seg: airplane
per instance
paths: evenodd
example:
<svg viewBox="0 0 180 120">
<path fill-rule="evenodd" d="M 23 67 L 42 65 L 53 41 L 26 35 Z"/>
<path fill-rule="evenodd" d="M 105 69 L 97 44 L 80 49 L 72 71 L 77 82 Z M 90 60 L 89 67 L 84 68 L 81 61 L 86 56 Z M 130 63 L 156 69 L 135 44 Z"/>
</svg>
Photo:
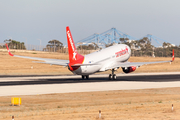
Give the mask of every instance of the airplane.
<svg viewBox="0 0 180 120">
<path fill-rule="evenodd" d="M 84 56 L 78 53 L 73 40 L 71 32 L 69 26 L 66 27 L 67 42 L 68 44 L 69 60 L 52 59 L 44 58 L 30 57 L 26 56 L 12 55 L 10 51 L 7 44 L 6 45 L 9 55 L 11 56 L 29 59 L 44 61 L 42 62 L 38 62 L 36 63 L 41 63 L 53 65 L 68 66 L 68 69 L 73 73 L 77 75 L 81 75 L 82 77 L 82 79 L 89 79 L 89 75 L 99 72 L 103 72 L 108 70 L 112 70 L 112 74 L 109 74 L 109 80 L 113 79 L 114 80 L 117 78 L 115 73 L 114 72 L 121 67 L 124 73 L 130 73 L 134 71 L 139 67 L 143 65 L 160 63 L 173 62 L 174 60 L 174 49 L 172 55 L 172 60 L 168 61 L 145 62 L 128 62 L 129 57 L 130 59 L 131 54 L 131 50 L 129 46 L 125 44 L 119 44 L 111 46 L 89 54 Z"/>
</svg>

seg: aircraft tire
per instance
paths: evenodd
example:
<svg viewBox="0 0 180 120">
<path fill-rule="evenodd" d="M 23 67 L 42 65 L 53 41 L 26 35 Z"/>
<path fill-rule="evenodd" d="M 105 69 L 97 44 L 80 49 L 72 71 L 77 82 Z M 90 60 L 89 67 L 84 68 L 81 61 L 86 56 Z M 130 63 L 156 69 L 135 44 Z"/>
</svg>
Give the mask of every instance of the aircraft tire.
<svg viewBox="0 0 180 120">
<path fill-rule="evenodd" d="M 88 76 L 87 74 L 86 79 L 89 79 L 89 75 Z"/>
<path fill-rule="evenodd" d="M 110 73 L 109 75 L 109 80 L 113 79 L 112 78 L 112 75 Z"/>
<path fill-rule="evenodd" d="M 113 76 L 113 80 L 116 80 L 117 78 L 115 73 Z"/>
<path fill-rule="evenodd" d="M 82 75 L 82 79 L 86 78 L 84 77 L 86 76 Z"/>
</svg>

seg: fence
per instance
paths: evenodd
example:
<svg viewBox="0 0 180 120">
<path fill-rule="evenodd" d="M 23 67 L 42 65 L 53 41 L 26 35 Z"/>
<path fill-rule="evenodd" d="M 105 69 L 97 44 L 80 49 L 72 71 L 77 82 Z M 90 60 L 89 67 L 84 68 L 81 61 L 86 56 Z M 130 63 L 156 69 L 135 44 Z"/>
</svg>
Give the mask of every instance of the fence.
<svg viewBox="0 0 180 120">
<path fill-rule="evenodd" d="M 26 45 L 22 44 L 10 44 L 9 47 L 10 49 L 14 49 L 23 50 L 21 49 L 26 50 L 30 50 L 39 51 L 43 51 L 44 48 L 46 48 L 46 46 L 33 45 L 29 44 Z M 1 48 L 6 48 L 5 43 L 0 43 L 0 48 L 3 49 Z"/>
<path fill-rule="evenodd" d="M 9 48 L 15 50 L 24 50 L 37 51 L 52 52 L 67 53 L 68 55 L 68 48 L 60 47 L 54 47 L 56 48 L 52 47 L 49 47 L 37 45 L 33 45 L 29 44 L 25 45 L 14 44 L 12 45 L 13 44 L 9 45 Z M 83 54 L 88 54 L 96 51 L 98 50 L 85 50 L 81 49 L 83 50 L 78 50 L 78 53 Z M 6 49 L 6 45 L 4 43 L 0 43 L 0 49 Z"/>
<path fill-rule="evenodd" d="M 19 45 L 15 44 L 17 45 L 9 45 L 9 48 L 12 50 L 20 50 L 22 53 L 22 50 L 36 51 L 53 52 L 63 53 L 68 54 L 68 48 L 61 47 L 57 47 L 53 48 L 44 46 L 37 45 L 33 45 L 29 44 L 25 45 L 25 48 L 24 45 Z M 154 56 L 155 54 L 155 57 L 171 57 L 172 55 L 172 50 L 168 48 L 157 48 L 153 51 L 148 51 L 136 50 L 132 49 L 131 52 L 131 56 L 139 56 L 137 57 L 146 56 Z M 79 54 L 85 55 L 96 51 L 98 50 L 87 50 L 81 49 L 83 50 L 77 50 Z M 177 48 L 171 48 L 174 49 L 176 57 L 180 57 L 180 52 L 179 50 L 180 48 L 176 47 Z M 0 49 L 1 49 L 0 51 L 6 51 L 6 47 L 4 43 L 0 43 Z"/>
</svg>

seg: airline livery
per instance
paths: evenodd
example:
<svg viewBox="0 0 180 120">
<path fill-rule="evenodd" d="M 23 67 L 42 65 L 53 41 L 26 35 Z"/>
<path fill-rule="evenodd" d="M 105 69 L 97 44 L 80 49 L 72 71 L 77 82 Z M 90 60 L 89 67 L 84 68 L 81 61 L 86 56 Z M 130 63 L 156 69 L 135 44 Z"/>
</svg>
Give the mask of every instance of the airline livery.
<svg viewBox="0 0 180 120">
<path fill-rule="evenodd" d="M 9 55 L 12 56 L 17 57 L 43 61 L 45 62 L 39 62 L 37 63 L 42 63 L 54 65 L 68 66 L 68 69 L 75 74 L 80 75 L 82 75 L 82 79 L 89 79 L 89 75 L 93 74 L 97 72 L 101 72 L 109 70 L 112 70 L 112 74 L 109 74 L 109 79 L 116 79 L 116 74 L 114 74 L 115 70 L 116 70 L 121 67 L 124 73 L 129 73 L 135 71 L 136 69 L 137 68 L 145 64 L 153 64 L 158 63 L 173 62 L 174 60 L 174 49 L 173 52 L 173 56 L 172 60 L 168 61 L 147 62 L 128 62 L 128 58 L 129 59 L 131 54 L 131 50 L 130 47 L 124 44 L 120 44 L 112 46 L 92 53 L 84 56 L 79 54 L 76 49 L 75 44 L 73 40 L 72 35 L 68 26 L 66 28 L 67 39 L 69 56 L 69 60 L 49 59 L 45 58 L 41 58 L 24 56 L 14 55 L 10 52 L 7 43 L 6 45 Z"/>
</svg>

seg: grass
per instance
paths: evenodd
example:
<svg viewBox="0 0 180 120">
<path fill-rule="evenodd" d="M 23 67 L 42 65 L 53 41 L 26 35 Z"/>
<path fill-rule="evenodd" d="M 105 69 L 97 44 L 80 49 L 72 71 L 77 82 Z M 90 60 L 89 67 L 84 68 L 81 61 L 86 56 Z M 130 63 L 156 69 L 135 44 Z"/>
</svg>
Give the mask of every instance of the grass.
<svg viewBox="0 0 180 120">
<path fill-rule="evenodd" d="M 179 97 L 179 94 L 180 88 L 164 88 L 162 89 L 136 90 L 118 91 L 99 92 L 77 93 L 55 94 L 44 95 L 34 96 L 20 96 L 23 100 L 23 106 L 20 106 L 18 110 L 17 107 L 13 107 L 13 111 L 10 112 L 1 110 L 0 113 L 0 119 L 4 120 L 8 120 L 10 116 L 8 115 L 15 115 L 15 118 L 19 120 L 25 120 L 23 119 L 32 120 L 30 119 L 38 120 L 43 118 L 43 120 L 56 119 L 73 119 L 71 120 L 88 119 L 95 120 L 99 114 L 100 109 L 102 117 L 108 120 L 113 119 L 128 119 L 126 118 L 133 119 L 153 119 L 154 116 L 159 116 L 158 119 L 164 119 L 168 117 L 166 115 L 172 117 L 179 118 L 180 114 L 169 114 L 171 109 L 170 103 L 167 101 L 171 100 L 176 106 L 176 113 L 179 113 L 180 103 L 176 102 Z M 0 97 L 0 104 L 1 104 L 8 108 L 12 107 L 5 105 L 4 101 L 8 101 L 10 97 Z M 153 104 L 147 104 L 150 103 L 149 99 L 152 99 L 156 102 Z M 162 98 L 164 102 L 162 104 L 158 104 Z M 168 94 L 164 91 L 170 91 Z M 118 102 L 122 104 L 114 104 Z M 100 102 L 102 104 L 95 104 Z M 130 101 L 128 105 L 127 101 Z M 157 94 L 153 94 L 157 92 Z"/>
</svg>

